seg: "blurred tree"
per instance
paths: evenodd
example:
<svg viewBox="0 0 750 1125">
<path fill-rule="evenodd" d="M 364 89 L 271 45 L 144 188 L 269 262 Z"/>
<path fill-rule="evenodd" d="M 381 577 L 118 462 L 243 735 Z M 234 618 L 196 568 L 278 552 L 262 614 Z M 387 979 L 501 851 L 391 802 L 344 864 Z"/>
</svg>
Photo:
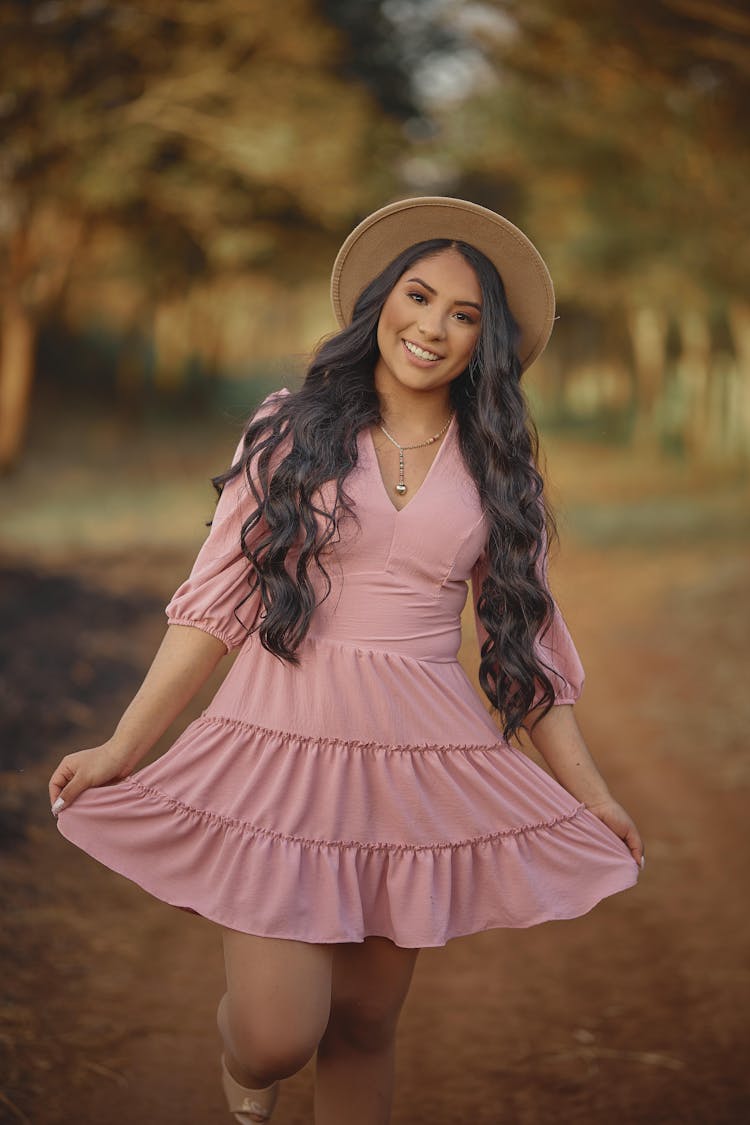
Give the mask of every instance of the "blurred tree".
<svg viewBox="0 0 750 1125">
<path fill-rule="evenodd" d="M 463 45 L 463 37 L 456 26 L 446 17 L 444 0 L 319 0 L 321 13 L 345 35 L 347 47 L 340 60 L 340 72 L 348 79 L 364 86 L 377 100 L 384 110 L 395 118 L 416 120 L 425 119 L 427 112 L 423 91 L 430 81 L 430 72 L 445 65 Z"/>
<path fill-rule="evenodd" d="M 360 213 L 384 195 L 393 183 L 393 163 L 383 158 L 397 147 L 397 132 L 369 94 L 340 76 L 345 41 L 320 16 L 312 0 L 286 0 L 283 15 L 261 0 L 166 0 L 132 3 L 97 0 L 1 0 L 0 31 L 3 92 L 0 96 L 0 226 L 2 325 L 0 344 L 0 468 L 11 467 L 21 446 L 31 387 L 36 325 L 63 296 L 93 240 L 109 229 L 125 233 L 132 247 L 128 266 L 141 295 L 135 315 L 148 317 L 199 278 L 232 275 L 251 268 L 271 271 L 292 282 L 310 269 L 319 251 Z"/>
<path fill-rule="evenodd" d="M 444 137 L 462 174 L 458 184 L 473 180 L 521 185 L 518 214 L 546 249 L 561 298 L 624 316 L 630 328 L 641 434 L 653 434 L 664 385 L 668 320 L 678 324 L 685 363 L 678 369 L 698 417 L 691 425 L 694 432 L 709 432 L 700 422 L 706 403 L 712 311 L 731 307 L 736 356 L 747 354 L 748 344 L 738 339 L 748 322 L 742 296 L 747 290 L 749 264 L 747 223 L 741 203 L 750 174 L 750 159 L 746 142 L 746 107 L 750 98 L 750 17 L 744 4 L 698 0 L 636 0 L 624 7 L 615 0 L 491 0 L 481 5 L 465 4 L 464 11 L 482 9 L 476 38 L 493 66 L 493 78 L 464 103 L 446 108 Z"/>
</svg>

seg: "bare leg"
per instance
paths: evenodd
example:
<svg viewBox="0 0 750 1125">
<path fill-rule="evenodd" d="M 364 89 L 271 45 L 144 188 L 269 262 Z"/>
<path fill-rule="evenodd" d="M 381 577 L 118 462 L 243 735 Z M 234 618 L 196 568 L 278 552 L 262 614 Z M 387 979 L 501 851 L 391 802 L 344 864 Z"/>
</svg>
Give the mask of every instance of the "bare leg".
<svg viewBox="0 0 750 1125">
<path fill-rule="evenodd" d="M 224 1054 L 228 1070 L 234 1079 L 243 1086 L 260 1089 L 301 1069 L 313 1054 L 327 1024 L 330 1009 L 332 954 L 331 947 L 300 942 L 257 937 L 224 928 L 223 936 L 227 991 L 220 1004 L 217 1019 L 224 1043 Z"/>
<path fill-rule="evenodd" d="M 396 1025 L 409 987 L 418 950 L 397 947 L 387 939 L 372 937 L 362 943 L 335 946 L 333 957 L 333 982 L 330 1020 L 318 1050 L 315 1107 L 315 1125 L 385 1125 L 389 1121 L 393 1087 L 394 1049 Z"/>
</svg>

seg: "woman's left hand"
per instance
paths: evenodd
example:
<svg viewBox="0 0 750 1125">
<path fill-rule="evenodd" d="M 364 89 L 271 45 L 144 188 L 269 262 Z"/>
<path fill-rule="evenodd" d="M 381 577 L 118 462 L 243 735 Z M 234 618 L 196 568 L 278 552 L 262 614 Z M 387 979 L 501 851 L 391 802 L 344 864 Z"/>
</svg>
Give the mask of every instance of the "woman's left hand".
<svg viewBox="0 0 750 1125">
<path fill-rule="evenodd" d="M 611 799 L 587 805 L 585 806 L 619 837 L 623 840 L 630 850 L 635 860 L 642 869 L 645 865 L 645 858 L 641 836 L 632 819 L 623 807 Z"/>
</svg>

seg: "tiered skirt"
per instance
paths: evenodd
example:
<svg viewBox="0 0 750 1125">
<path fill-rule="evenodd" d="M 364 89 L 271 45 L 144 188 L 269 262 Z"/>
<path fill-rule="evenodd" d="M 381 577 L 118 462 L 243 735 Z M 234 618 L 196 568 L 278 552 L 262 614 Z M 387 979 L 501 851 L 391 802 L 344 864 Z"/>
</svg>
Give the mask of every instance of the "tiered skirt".
<svg viewBox="0 0 750 1125">
<path fill-rule="evenodd" d="M 624 843 L 541 768 L 502 738 L 459 664 L 355 648 L 309 637 L 304 643 L 300 667 L 286 666 L 256 645 L 247 659 L 244 649 L 211 705 L 158 760 L 120 782 L 84 792 L 57 820 L 65 837 L 167 903 L 198 913 L 226 927 L 253 934 L 321 943 L 357 942 L 375 934 L 406 947 L 441 946 L 454 937 L 497 927 L 522 927 L 583 914 L 603 898 L 635 884 L 639 869 Z"/>
</svg>

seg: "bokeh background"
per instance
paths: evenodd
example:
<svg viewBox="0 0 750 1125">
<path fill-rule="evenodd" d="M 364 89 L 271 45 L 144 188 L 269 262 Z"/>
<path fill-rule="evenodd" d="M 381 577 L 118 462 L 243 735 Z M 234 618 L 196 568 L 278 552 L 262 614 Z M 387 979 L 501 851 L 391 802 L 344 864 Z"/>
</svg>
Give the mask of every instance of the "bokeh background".
<svg viewBox="0 0 750 1125">
<path fill-rule="evenodd" d="M 750 335 L 747 108 L 750 91 L 750 12 L 741 0 L 280 0 L 275 6 L 256 0 L 0 0 L 0 654 L 0 819 L 3 991 L 0 1007 L 0 1121 L 44 1124 L 221 1121 L 212 1020 L 222 972 L 212 928 L 153 902 L 60 841 L 48 816 L 45 779 L 62 754 L 107 738 L 163 635 L 162 606 L 189 568 L 212 512 L 211 477 L 231 458 L 244 417 L 271 388 L 299 385 L 311 348 L 334 328 L 327 279 L 338 244 L 361 217 L 388 200 L 416 193 L 466 197 L 506 214 L 540 246 L 555 279 L 560 313 L 549 349 L 526 376 L 562 534 L 554 585 L 589 671 L 580 720 L 612 786 L 645 833 L 649 865 L 638 889 L 603 904 L 587 919 L 516 933 L 492 932 L 423 954 L 402 1027 L 395 1123 L 742 1122 L 750 1111 L 746 1065 L 750 922 L 746 899 L 748 759 L 747 637 L 750 626 Z M 291 1081 L 278 1120 L 309 1122 L 310 1070 Z M 466 667 L 477 660 L 467 616 Z"/>
</svg>

